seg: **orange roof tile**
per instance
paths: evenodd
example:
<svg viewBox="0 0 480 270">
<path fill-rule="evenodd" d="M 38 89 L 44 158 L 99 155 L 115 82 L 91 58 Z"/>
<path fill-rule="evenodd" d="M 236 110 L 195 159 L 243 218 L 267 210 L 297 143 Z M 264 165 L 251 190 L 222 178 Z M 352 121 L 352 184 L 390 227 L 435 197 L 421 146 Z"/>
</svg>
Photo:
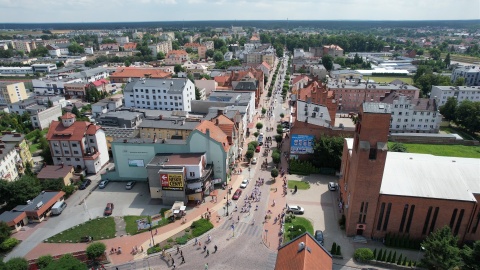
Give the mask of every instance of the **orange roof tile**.
<svg viewBox="0 0 480 270">
<path fill-rule="evenodd" d="M 171 73 L 163 71 L 162 69 L 150 68 L 125 67 L 121 67 L 123 68 L 118 68 L 114 73 L 109 76 L 112 78 L 140 78 L 145 77 L 146 73 L 147 74 L 152 78 L 167 78 L 171 77 Z"/>
<path fill-rule="evenodd" d="M 306 78 L 307 80 L 309 79 L 308 76 L 304 75 L 298 75 L 300 76 L 296 76 L 294 79 L 293 77 L 292 84 L 295 84 L 301 80 Z"/>
<path fill-rule="evenodd" d="M 136 49 L 137 45 L 138 44 L 134 42 L 130 42 L 128 43 L 124 43 L 123 48 L 126 50 L 132 50 Z"/>
<path fill-rule="evenodd" d="M 211 119 L 211 122 L 215 123 L 215 125 L 219 127 L 227 136 L 232 136 L 232 133 L 235 125 L 233 121 L 224 115 L 219 115 L 214 118 Z"/>
<path fill-rule="evenodd" d="M 184 47 L 191 47 L 189 48 L 194 47 L 199 47 L 202 45 L 198 43 L 186 43 L 185 42 Z"/>
<path fill-rule="evenodd" d="M 276 261 L 275 270 L 309 270 L 313 269 L 318 270 L 331 270 L 333 265 L 331 254 L 323 247 L 308 233 L 304 233 L 304 234 L 291 241 L 278 249 L 277 259 Z M 303 249 L 299 250 L 299 244 L 303 242 L 305 246 Z"/>
<path fill-rule="evenodd" d="M 81 141 L 85 134 L 91 135 L 95 134 L 96 130 L 100 129 L 101 127 L 85 121 L 77 121 L 68 127 L 64 127 L 60 121 L 52 121 L 49 128 L 46 138 L 50 141 L 51 140 L 68 141 Z"/>
<path fill-rule="evenodd" d="M 218 127 L 212 122 L 205 120 L 204 120 L 197 126 L 196 130 L 197 130 L 205 134 L 208 128 L 210 135 L 210 137 L 213 139 L 223 145 L 225 152 L 229 151 L 230 147 L 229 143 L 227 139 L 227 135 Z"/>
<path fill-rule="evenodd" d="M 264 61 L 260 64 L 264 66 L 269 70 L 271 69 L 271 66 L 266 62 Z"/>
<path fill-rule="evenodd" d="M 65 114 L 61 116 L 61 119 L 71 119 L 76 118 L 75 114 L 73 114 L 69 112 L 65 113 Z"/>
</svg>

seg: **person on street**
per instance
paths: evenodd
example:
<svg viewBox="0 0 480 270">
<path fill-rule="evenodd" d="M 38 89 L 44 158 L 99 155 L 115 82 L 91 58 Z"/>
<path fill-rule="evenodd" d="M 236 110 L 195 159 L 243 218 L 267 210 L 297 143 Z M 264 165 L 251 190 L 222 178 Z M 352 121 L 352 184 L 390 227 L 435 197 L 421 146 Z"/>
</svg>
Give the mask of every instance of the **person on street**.
<svg viewBox="0 0 480 270">
<path fill-rule="evenodd" d="M 214 248 L 214 252 L 212 253 L 216 253 L 217 251 L 217 246 L 215 244 Z"/>
<path fill-rule="evenodd" d="M 207 264 L 206 262 L 205 267 L 205 268 L 203 269 L 208 270 L 208 262 Z"/>
</svg>

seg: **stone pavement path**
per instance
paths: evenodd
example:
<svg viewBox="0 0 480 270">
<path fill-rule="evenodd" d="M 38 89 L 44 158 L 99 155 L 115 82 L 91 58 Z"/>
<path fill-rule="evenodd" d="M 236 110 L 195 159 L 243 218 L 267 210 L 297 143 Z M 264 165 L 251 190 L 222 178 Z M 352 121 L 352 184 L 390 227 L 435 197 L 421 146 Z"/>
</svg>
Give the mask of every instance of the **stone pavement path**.
<svg viewBox="0 0 480 270">
<path fill-rule="evenodd" d="M 126 223 L 123 217 L 115 216 L 114 219 L 115 222 L 116 236 L 123 236 L 127 234 L 126 231 Z"/>
</svg>

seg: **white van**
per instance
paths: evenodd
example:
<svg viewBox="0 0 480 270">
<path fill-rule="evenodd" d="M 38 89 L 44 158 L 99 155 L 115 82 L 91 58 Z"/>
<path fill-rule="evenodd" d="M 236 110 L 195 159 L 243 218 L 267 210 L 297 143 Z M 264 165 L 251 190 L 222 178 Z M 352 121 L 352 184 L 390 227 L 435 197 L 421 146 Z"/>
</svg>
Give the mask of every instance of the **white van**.
<svg viewBox="0 0 480 270">
<path fill-rule="evenodd" d="M 51 209 L 51 214 L 54 215 L 60 215 L 62 212 L 67 206 L 67 204 L 63 201 L 59 202 L 56 202 Z"/>
</svg>

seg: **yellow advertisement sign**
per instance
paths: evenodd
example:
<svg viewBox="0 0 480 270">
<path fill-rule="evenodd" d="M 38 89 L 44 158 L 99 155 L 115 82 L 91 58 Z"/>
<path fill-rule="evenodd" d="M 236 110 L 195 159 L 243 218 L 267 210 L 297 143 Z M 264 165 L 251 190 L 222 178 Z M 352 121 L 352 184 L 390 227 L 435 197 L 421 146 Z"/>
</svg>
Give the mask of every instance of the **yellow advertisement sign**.
<svg viewBox="0 0 480 270">
<path fill-rule="evenodd" d="M 168 174 L 168 179 L 169 187 L 172 188 L 183 188 L 184 185 L 183 180 L 183 175 L 181 174 Z"/>
</svg>

